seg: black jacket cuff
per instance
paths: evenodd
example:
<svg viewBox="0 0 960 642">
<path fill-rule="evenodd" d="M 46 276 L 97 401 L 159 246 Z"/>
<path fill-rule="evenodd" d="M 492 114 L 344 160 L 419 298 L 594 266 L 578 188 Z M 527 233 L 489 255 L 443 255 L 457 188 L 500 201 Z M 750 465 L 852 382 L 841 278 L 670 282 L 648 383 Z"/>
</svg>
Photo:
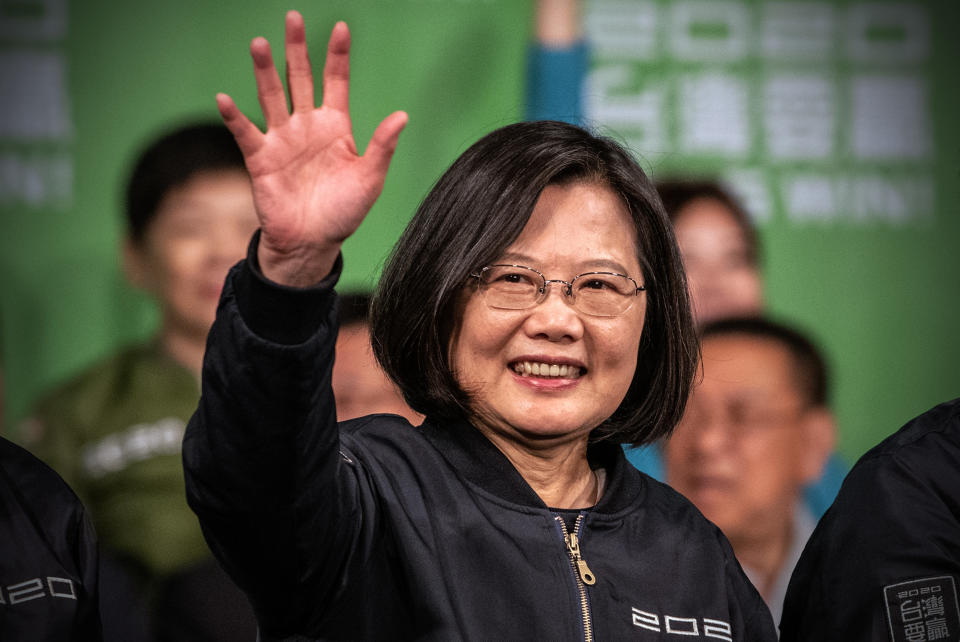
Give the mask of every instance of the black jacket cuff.
<svg viewBox="0 0 960 642">
<path fill-rule="evenodd" d="M 235 268 L 234 285 L 237 303 L 242 318 L 251 331 L 262 338 L 272 342 L 287 345 L 297 345 L 309 339 L 327 319 L 336 303 L 336 295 L 333 289 L 340 277 L 343 265 L 342 254 L 338 256 L 330 273 L 315 286 L 301 288 L 282 285 L 269 280 L 260 269 L 257 254 L 261 230 L 257 230 L 250 242 L 246 259 Z"/>
</svg>

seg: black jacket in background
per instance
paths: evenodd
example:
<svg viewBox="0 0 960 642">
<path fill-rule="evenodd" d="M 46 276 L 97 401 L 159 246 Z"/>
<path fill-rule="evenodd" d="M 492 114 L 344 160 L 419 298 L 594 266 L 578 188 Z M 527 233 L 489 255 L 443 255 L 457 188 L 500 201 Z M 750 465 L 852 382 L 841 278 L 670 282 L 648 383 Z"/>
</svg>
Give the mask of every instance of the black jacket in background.
<svg viewBox="0 0 960 642">
<path fill-rule="evenodd" d="M 198 515 L 212 549 L 253 602 L 265 640 L 296 634 L 325 639 L 402 640 L 584 640 L 584 618 L 589 619 L 595 640 L 693 639 L 716 640 L 776 640 L 768 610 L 742 572 L 725 538 L 682 497 L 629 466 L 618 445 L 591 448 L 591 461 L 607 470 L 607 488 L 598 506 L 578 512 L 548 509 L 503 455 L 469 423 L 428 421 L 416 428 L 397 416 L 375 415 L 337 425 L 330 379 L 336 330 L 335 281 L 338 269 L 319 288 L 296 290 L 268 284 L 247 261 L 231 270 L 208 342 L 200 407 L 188 426 L 184 447 L 188 500 Z M 583 584 L 563 541 L 564 520 L 576 525 L 582 556 L 597 579 L 593 586 Z"/>
<path fill-rule="evenodd" d="M 940 405 L 913 420 L 863 456 L 847 476 L 836 499 L 809 540 L 789 584 L 781 624 L 781 641 L 905 641 L 960 640 L 960 609 L 957 597 L 960 586 L 960 398 Z"/>
<path fill-rule="evenodd" d="M 59 475 L 24 449 L 0 437 L 0 640 L 7 642 L 90 642 L 102 640 L 98 602 L 98 561 L 96 540 L 92 526 L 80 501 Z"/>
</svg>

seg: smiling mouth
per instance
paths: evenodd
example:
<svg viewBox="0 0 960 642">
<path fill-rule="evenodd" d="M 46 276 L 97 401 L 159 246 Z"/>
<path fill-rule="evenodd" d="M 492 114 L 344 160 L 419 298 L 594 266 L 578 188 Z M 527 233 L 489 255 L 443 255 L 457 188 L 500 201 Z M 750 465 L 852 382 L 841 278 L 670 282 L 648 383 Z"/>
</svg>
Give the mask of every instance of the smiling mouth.
<svg viewBox="0 0 960 642">
<path fill-rule="evenodd" d="M 519 361 L 511 364 L 511 368 L 518 374 L 523 377 L 557 378 L 576 379 L 585 374 L 586 369 L 578 366 L 565 364 L 552 364 L 541 362 Z"/>
</svg>

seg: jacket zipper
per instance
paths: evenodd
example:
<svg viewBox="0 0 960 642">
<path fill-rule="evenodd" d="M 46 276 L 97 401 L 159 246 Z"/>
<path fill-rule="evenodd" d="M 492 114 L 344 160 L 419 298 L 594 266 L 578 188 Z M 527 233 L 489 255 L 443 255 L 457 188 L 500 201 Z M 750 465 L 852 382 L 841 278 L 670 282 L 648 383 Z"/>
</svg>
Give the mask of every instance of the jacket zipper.
<svg viewBox="0 0 960 642">
<path fill-rule="evenodd" d="M 580 600 L 581 613 L 585 642 L 592 642 L 594 638 L 593 633 L 591 615 L 585 586 L 595 584 L 596 579 L 581 555 L 578 535 L 584 515 L 580 513 L 576 520 L 573 533 L 569 533 L 562 516 L 555 517 L 560 526 L 576 582 Z"/>
</svg>

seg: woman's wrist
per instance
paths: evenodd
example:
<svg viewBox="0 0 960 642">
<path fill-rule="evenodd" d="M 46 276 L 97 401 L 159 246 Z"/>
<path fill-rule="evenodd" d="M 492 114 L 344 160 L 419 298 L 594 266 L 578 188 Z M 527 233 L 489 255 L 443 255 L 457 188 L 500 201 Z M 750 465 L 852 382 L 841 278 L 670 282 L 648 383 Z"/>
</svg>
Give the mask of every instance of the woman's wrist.
<svg viewBox="0 0 960 642">
<path fill-rule="evenodd" d="M 257 252 L 257 256 L 261 272 L 267 279 L 277 284 L 292 287 L 305 288 L 315 286 L 331 273 L 341 248 L 341 243 L 333 243 L 321 246 L 311 246 L 280 250 L 272 248 L 262 237 Z"/>
</svg>

